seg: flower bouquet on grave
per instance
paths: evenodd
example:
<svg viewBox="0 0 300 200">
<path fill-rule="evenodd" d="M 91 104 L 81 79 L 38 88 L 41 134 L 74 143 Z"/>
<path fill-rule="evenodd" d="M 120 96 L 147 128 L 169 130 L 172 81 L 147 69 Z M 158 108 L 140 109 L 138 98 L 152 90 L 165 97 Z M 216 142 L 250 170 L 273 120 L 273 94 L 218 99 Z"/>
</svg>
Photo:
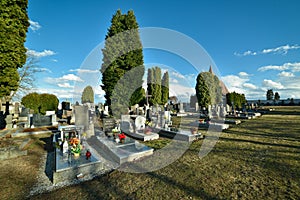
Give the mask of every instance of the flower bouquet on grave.
<svg viewBox="0 0 300 200">
<path fill-rule="evenodd" d="M 75 137 L 76 138 L 72 138 L 70 141 L 70 145 L 72 145 L 70 146 L 77 145 L 81 142 L 80 141 L 79 139 Z"/>
<path fill-rule="evenodd" d="M 116 139 L 118 134 L 119 132 L 120 134 L 120 132 L 116 126 L 113 130 L 112 128 L 112 131 L 114 139 Z"/>
<path fill-rule="evenodd" d="M 118 136 L 120 140 L 121 143 L 124 143 L 125 141 L 126 136 L 123 132 L 118 135 Z"/>
<path fill-rule="evenodd" d="M 81 145 L 79 144 L 76 145 L 74 144 L 71 149 L 71 151 L 74 156 L 75 157 L 79 157 L 82 149 Z"/>
</svg>

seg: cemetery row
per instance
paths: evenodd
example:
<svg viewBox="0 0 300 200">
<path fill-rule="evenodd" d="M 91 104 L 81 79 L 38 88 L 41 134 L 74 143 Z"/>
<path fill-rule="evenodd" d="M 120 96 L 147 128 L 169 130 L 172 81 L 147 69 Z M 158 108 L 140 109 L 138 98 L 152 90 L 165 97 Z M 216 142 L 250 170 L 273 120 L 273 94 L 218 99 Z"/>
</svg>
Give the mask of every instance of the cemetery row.
<svg viewBox="0 0 300 200">
<path fill-rule="evenodd" d="M 5 117 L 5 124 L 8 129 L 19 127 L 29 128 L 47 126 L 59 126 L 53 137 L 53 144 L 55 148 L 55 156 L 53 174 L 53 183 L 57 183 L 62 181 L 71 180 L 96 171 L 100 172 L 107 170 L 107 163 L 113 163 L 113 166 L 118 166 L 125 162 L 129 162 L 145 156 L 151 156 L 154 150 L 137 141 L 157 140 L 160 136 L 172 138 L 189 143 L 204 136 L 198 131 L 198 127 L 213 127 L 221 131 L 229 127 L 223 120 L 228 116 L 235 118 L 241 117 L 243 113 L 236 112 L 228 106 L 209 106 L 207 110 L 203 110 L 200 112 L 186 112 L 182 103 L 176 105 L 156 106 L 148 107 L 150 106 L 139 107 L 138 105 L 130 107 L 127 114 L 121 115 L 120 120 L 109 116 L 108 106 L 96 105 L 89 103 L 82 105 L 76 105 L 72 106 L 67 102 L 62 102 L 62 109 L 55 113 L 55 111 L 47 111 L 46 115 L 32 114 L 29 109 L 21 107 L 18 103 L 13 104 L 7 103 L 1 106 L 1 115 Z M 196 122 L 191 124 L 192 130 L 181 130 L 174 126 L 172 121 L 172 117 L 177 116 L 187 116 L 194 115 L 199 118 Z M 257 114 L 246 113 L 255 117 Z"/>
</svg>

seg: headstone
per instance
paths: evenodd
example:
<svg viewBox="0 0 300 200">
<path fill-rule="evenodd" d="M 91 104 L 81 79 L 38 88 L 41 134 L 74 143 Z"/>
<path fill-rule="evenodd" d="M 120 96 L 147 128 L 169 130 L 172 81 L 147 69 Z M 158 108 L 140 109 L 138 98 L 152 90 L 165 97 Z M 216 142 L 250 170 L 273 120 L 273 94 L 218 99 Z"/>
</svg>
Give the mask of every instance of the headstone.
<svg viewBox="0 0 300 200">
<path fill-rule="evenodd" d="M 87 138 L 89 138 L 94 135 L 94 126 L 93 121 L 90 121 L 89 118 L 89 114 L 88 107 L 86 106 L 76 106 L 74 107 L 75 117 L 75 125 L 78 126 L 83 126 L 85 131 L 87 135 Z"/>
<path fill-rule="evenodd" d="M 116 123 L 114 118 L 103 118 L 103 132 L 108 133 L 106 132 L 111 132 L 113 128 L 114 130 Z"/>
<path fill-rule="evenodd" d="M 9 111 L 9 105 L 10 105 L 8 101 L 6 101 L 5 106 L 5 115 L 9 115 L 10 114 Z"/>
<path fill-rule="evenodd" d="M 142 130 L 146 129 L 145 128 L 145 126 L 146 118 L 143 116 L 137 116 L 137 118 L 135 120 L 135 130 L 136 132 Z"/>
<path fill-rule="evenodd" d="M 125 132 L 126 133 L 135 131 L 134 130 L 131 122 L 131 118 L 130 115 L 122 115 L 121 117 L 121 121 L 120 126 L 121 130 Z"/>
<path fill-rule="evenodd" d="M 40 114 L 33 114 L 32 121 L 32 125 L 33 123 L 34 127 L 47 126 L 51 126 L 52 124 L 51 116 L 44 116 Z"/>
<path fill-rule="evenodd" d="M 28 114 L 27 117 L 28 122 L 27 120 L 27 125 L 30 129 L 32 127 L 33 123 L 33 114 Z"/>
<path fill-rule="evenodd" d="M 106 107 L 105 105 L 103 114 L 107 116 L 109 115 L 109 110 L 107 105 Z"/>
<path fill-rule="evenodd" d="M 12 122 L 13 116 L 11 115 L 6 115 L 5 122 L 6 120 L 6 128 L 8 129 L 12 129 L 13 127 L 13 123 Z"/>
<path fill-rule="evenodd" d="M 22 117 L 28 117 L 29 112 L 30 114 L 30 109 L 28 108 L 24 108 L 24 106 L 21 110 L 21 112 L 19 116 Z"/>
<path fill-rule="evenodd" d="M 229 113 L 231 112 L 230 106 L 227 104 L 226 105 L 226 112 Z"/>
<path fill-rule="evenodd" d="M 1 130 L 6 128 L 6 122 L 5 118 L 4 111 L 0 111 L 0 130 Z"/>
<path fill-rule="evenodd" d="M 51 114 L 53 115 L 49 115 L 51 116 L 51 120 L 52 126 L 54 126 L 58 125 L 56 114 Z"/>
<path fill-rule="evenodd" d="M 195 111 L 198 112 L 199 110 L 199 105 L 197 101 L 195 104 Z"/>
<path fill-rule="evenodd" d="M 67 102 L 63 101 L 62 104 L 62 110 L 69 110 L 70 108 L 70 102 Z"/>
<path fill-rule="evenodd" d="M 179 104 L 179 113 L 184 113 L 185 112 L 183 107 L 183 103 L 181 101 Z"/>
</svg>

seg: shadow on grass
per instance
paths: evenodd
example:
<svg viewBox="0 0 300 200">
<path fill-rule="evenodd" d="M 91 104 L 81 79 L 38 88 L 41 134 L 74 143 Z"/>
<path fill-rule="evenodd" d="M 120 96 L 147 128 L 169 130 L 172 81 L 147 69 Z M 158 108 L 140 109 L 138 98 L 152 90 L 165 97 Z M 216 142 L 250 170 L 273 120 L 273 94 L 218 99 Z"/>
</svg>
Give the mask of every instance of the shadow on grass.
<svg viewBox="0 0 300 200">
<path fill-rule="evenodd" d="M 222 131 L 225 133 L 232 134 L 240 136 L 257 137 L 267 138 L 274 139 L 282 139 L 290 141 L 299 141 L 300 143 L 300 134 L 296 135 L 297 134 L 291 134 L 287 133 L 283 134 L 281 133 L 275 134 L 261 133 L 254 132 L 248 133 L 242 133 L 241 131 L 237 131 L 230 129 L 229 129 Z"/>
<path fill-rule="evenodd" d="M 149 172 L 146 174 L 153 178 L 159 179 L 159 180 L 164 182 L 167 184 L 174 186 L 179 189 L 182 190 L 183 190 L 188 194 L 193 195 L 197 197 L 200 197 L 206 199 L 215 200 L 219 199 L 219 198 L 212 196 L 205 192 L 206 191 L 202 188 L 198 189 L 200 190 L 195 190 L 194 188 L 188 187 L 184 184 L 179 183 L 176 181 L 164 175 L 158 174 L 153 172 Z"/>
<path fill-rule="evenodd" d="M 283 147 L 293 148 L 300 149 L 300 146 L 285 144 L 280 144 L 274 143 L 264 142 L 249 140 L 243 139 L 231 138 L 219 137 L 219 140 L 228 141 L 239 142 L 243 142 L 255 144 L 264 145 L 272 146 Z"/>
</svg>

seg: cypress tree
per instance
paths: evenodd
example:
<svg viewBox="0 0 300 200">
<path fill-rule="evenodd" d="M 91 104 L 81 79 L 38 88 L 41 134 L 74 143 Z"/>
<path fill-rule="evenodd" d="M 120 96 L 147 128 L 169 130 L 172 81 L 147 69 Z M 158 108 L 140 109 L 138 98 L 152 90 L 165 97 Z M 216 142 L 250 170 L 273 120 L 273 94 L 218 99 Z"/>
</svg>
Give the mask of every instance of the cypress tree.
<svg viewBox="0 0 300 200">
<path fill-rule="evenodd" d="M 101 67 L 102 79 L 102 88 L 105 92 L 106 103 L 111 109 L 112 101 L 112 96 L 114 96 L 114 103 L 126 106 L 134 105 L 140 101 L 143 95 L 142 86 L 143 82 L 144 68 L 143 64 L 144 64 L 143 58 L 142 45 L 139 34 L 137 21 L 133 11 L 128 11 L 127 14 L 122 14 L 119 9 L 113 16 L 111 21 L 111 25 L 106 36 L 105 46 L 102 50 L 103 56 L 103 62 Z M 126 79 L 134 78 L 125 82 L 124 83 L 123 88 L 118 88 L 118 90 L 132 92 L 131 94 L 125 94 L 131 96 L 125 104 L 122 100 L 122 95 L 118 95 L 116 91 L 114 92 L 116 84 L 124 77 L 125 73 L 127 73 Z M 133 68 L 138 68 L 138 70 L 134 70 L 133 75 L 129 74 Z M 131 87 L 130 91 L 127 87 Z"/>
<path fill-rule="evenodd" d="M 81 99 L 82 104 L 87 103 L 87 102 L 90 103 L 94 103 L 94 92 L 92 87 L 90 86 L 88 86 L 84 88 Z"/>
<path fill-rule="evenodd" d="M 168 102 L 169 96 L 169 76 L 168 72 L 169 71 L 165 72 L 162 78 L 161 90 L 162 92 L 161 91 L 162 95 L 162 101 L 161 99 L 162 104 L 166 104 Z"/>
<path fill-rule="evenodd" d="M 147 77 L 147 89 L 148 95 L 151 97 L 148 97 L 149 103 L 151 105 L 153 105 L 153 100 L 152 96 L 154 89 L 154 79 L 153 68 L 149 68 L 148 70 Z"/>
<path fill-rule="evenodd" d="M 161 104 L 162 93 L 160 92 L 162 91 L 161 88 L 161 69 L 158 67 L 154 67 L 154 90 L 152 95 L 153 97 L 153 103 L 156 104 Z"/>
<path fill-rule="evenodd" d="M 9 96 L 11 91 L 16 91 L 18 88 L 19 75 L 18 74 L 17 69 L 22 67 L 26 61 L 26 49 L 24 45 L 26 38 L 26 33 L 29 26 L 27 11 L 28 0 L 0 0 L 0 41 L 1 39 L 0 48 L 0 98 L 3 97 Z"/>
<path fill-rule="evenodd" d="M 198 100 L 199 106 L 203 107 L 208 108 L 208 105 L 211 105 L 211 97 L 209 88 L 207 82 L 205 78 L 205 74 L 203 74 L 207 72 L 201 72 L 197 77 L 195 89 L 196 91 L 196 95 Z"/>
</svg>

